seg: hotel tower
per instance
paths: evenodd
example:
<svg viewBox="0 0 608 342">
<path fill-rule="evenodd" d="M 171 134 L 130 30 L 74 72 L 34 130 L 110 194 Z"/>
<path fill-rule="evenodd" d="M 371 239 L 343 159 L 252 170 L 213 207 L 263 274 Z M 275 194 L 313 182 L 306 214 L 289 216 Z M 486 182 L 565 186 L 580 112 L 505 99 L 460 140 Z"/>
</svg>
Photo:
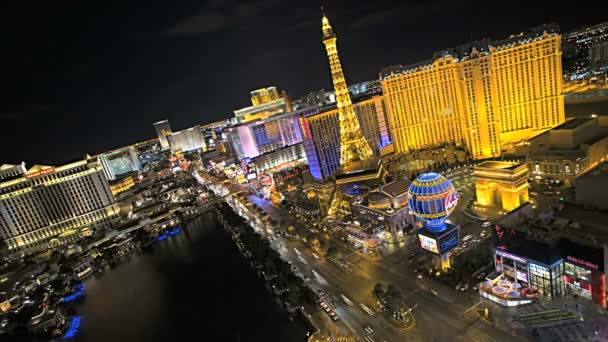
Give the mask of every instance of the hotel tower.
<svg viewBox="0 0 608 342">
<path fill-rule="evenodd" d="M 435 53 L 432 59 L 407 66 L 396 66 L 385 68 L 380 75 L 396 152 L 401 153 L 451 143 L 466 145 L 473 158 L 480 159 L 499 156 L 503 146 L 526 140 L 564 122 L 565 118 L 562 85 L 561 41 L 557 25 L 545 25 L 503 40 L 491 41 L 486 39 Z"/>
</svg>

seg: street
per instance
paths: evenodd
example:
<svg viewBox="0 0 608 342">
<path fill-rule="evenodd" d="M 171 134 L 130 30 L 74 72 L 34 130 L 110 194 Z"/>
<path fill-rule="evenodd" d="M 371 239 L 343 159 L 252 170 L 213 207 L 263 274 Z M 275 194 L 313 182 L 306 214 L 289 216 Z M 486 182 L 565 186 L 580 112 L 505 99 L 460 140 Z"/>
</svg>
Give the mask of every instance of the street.
<svg viewBox="0 0 608 342">
<path fill-rule="evenodd" d="M 303 242 L 276 237 L 270 241 L 285 260 L 289 261 L 310 278 L 311 286 L 316 290 L 321 290 L 333 296 L 336 306 L 336 312 L 346 326 L 360 336 L 371 335 L 364 329 L 369 326 L 374 330 L 371 336 L 374 341 L 401 341 L 405 340 L 420 341 L 466 340 L 471 341 L 517 341 L 517 337 L 503 331 L 480 319 L 475 309 L 461 317 L 463 312 L 473 304 L 474 300 L 468 296 L 456 295 L 453 300 L 440 298 L 432 293 L 438 285 L 428 280 L 418 280 L 413 272 L 402 272 L 385 260 L 373 261 L 359 254 L 353 254 L 349 259 L 353 267 L 351 273 L 340 270 L 321 256 L 317 259 L 313 258 L 310 250 Z M 371 292 L 376 283 L 392 284 L 400 290 L 408 307 L 419 305 L 413 312 L 415 322 L 414 326 L 406 330 L 398 329 L 390 325 L 388 321 L 379 314 L 371 316 L 358 305 L 362 303 L 372 308 Z M 268 215 L 280 225 L 299 225 L 297 221 L 265 200 L 250 194 L 247 199 L 262 208 Z M 342 293 L 355 304 L 350 306 L 340 299 Z M 314 269 L 326 282 L 320 281 L 311 273 Z M 302 256 L 297 255 L 294 248 L 301 252 Z M 301 257 L 307 262 L 302 263 Z"/>
</svg>

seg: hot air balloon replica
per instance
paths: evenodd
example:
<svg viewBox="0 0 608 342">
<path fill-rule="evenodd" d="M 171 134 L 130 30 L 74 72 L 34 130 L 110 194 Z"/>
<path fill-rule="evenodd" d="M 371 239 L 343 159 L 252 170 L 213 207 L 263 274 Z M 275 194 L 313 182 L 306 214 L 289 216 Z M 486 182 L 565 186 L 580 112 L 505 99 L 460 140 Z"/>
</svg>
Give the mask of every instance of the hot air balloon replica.
<svg viewBox="0 0 608 342">
<path fill-rule="evenodd" d="M 458 245 L 459 239 L 459 230 L 460 226 L 446 223 L 447 217 L 453 212 L 456 207 L 458 199 L 456 190 L 450 180 L 443 176 L 437 173 L 424 173 L 415 179 L 409 187 L 408 198 L 408 206 L 415 216 L 424 223 L 424 227 L 418 231 L 418 235 L 421 248 L 433 253 L 437 256 L 436 261 L 437 268 L 442 269 L 446 269 L 450 267 L 448 252 Z"/>
</svg>

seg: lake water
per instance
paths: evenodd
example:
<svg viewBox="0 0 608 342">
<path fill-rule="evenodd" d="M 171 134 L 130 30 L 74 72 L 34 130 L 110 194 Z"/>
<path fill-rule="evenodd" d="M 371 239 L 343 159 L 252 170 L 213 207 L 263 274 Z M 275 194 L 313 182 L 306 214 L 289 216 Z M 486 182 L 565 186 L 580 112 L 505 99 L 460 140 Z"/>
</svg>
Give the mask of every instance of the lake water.
<svg viewBox="0 0 608 342">
<path fill-rule="evenodd" d="M 306 332 L 303 324 L 296 319 L 294 323 L 290 322 L 287 313 L 276 298 L 271 295 L 262 279 L 258 278 L 246 259 L 240 255 L 234 243 L 216 220 L 214 213 L 209 213 L 185 226 L 182 233 L 156 243 L 146 251 L 126 257 L 121 264 L 110 270 L 93 276 L 85 281 L 86 295 L 82 303 L 77 306 L 77 312 L 82 318 L 81 327 L 75 340 L 79 341 L 304 341 Z"/>
</svg>

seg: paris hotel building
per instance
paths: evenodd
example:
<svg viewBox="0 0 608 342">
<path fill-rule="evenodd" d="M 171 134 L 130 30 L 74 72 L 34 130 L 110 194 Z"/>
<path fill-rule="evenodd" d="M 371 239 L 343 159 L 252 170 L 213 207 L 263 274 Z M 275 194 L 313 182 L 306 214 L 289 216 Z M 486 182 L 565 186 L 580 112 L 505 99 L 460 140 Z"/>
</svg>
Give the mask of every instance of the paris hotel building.
<svg viewBox="0 0 608 342">
<path fill-rule="evenodd" d="M 474 159 L 479 159 L 500 156 L 502 146 L 528 139 L 564 122 L 564 100 L 562 90 L 561 41 L 559 31 L 556 25 L 544 25 L 532 29 L 528 32 L 497 41 L 483 40 L 435 53 L 432 59 L 408 66 L 394 66 L 383 69 L 380 76 L 394 142 L 395 152 L 401 153 L 448 143 L 465 144 Z"/>
<path fill-rule="evenodd" d="M 119 209 L 111 192 L 110 187 L 100 163 L 95 158 L 78 161 L 55 167 L 39 165 L 26 169 L 24 164 L 0 166 L 0 215 L 0 238 L 11 251 L 37 250 L 69 243 L 100 228 L 110 228 L 118 217 Z"/>
</svg>

